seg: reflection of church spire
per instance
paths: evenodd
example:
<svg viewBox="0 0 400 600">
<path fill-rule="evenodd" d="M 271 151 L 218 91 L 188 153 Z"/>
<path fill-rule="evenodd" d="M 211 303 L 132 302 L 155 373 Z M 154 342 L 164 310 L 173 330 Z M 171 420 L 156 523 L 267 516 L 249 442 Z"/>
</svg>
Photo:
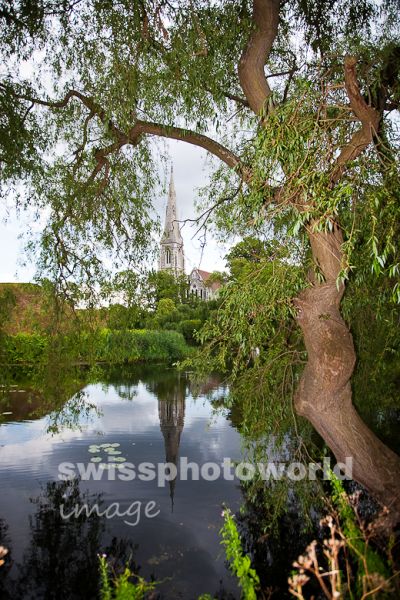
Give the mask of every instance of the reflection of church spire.
<svg viewBox="0 0 400 600">
<path fill-rule="evenodd" d="M 180 439 L 184 424 L 185 404 L 185 397 L 178 385 L 174 391 L 174 395 L 172 399 L 164 400 L 159 400 L 158 404 L 159 410 L 160 428 L 164 438 L 165 452 L 165 458 L 167 463 L 172 463 L 177 467 L 179 452 Z M 176 478 L 169 482 L 171 502 L 173 511 Z"/>
</svg>

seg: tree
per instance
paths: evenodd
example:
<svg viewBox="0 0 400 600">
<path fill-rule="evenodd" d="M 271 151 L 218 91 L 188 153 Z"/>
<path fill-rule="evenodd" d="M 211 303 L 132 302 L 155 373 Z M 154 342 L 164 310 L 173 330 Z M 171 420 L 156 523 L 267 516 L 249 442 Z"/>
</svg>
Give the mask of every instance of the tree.
<svg viewBox="0 0 400 600">
<path fill-rule="evenodd" d="M 143 283 L 143 292 L 146 297 L 147 295 L 147 302 L 151 307 L 156 308 L 160 301 L 167 298 L 176 304 L 184 302 L 187 298 L 188 282 L 186 275 L 180 275 L 176 276 L 172 273 L 167 271 L 151 271 L 145 279 Z"/>
<path fill-rule="evenodd" d="M 248 262 L 260 264 L 264 259 L 273 260 L 284 257 L 287 253 L 281 248 L 276 240 L 263 241 L 254 237 L 248 236 L 234 246 L 228 253 L 225 258 L 230 272 L 234 278 L 238 278 L 241 272 Z"/>
<path fill-rule="evenodd" d="M 175 304 L 172 299 L 166 298 L 162 298 L 158 303 L 155 315 L 157 319 L 165 319 L 165 320 L 169 317 L 175 312 L 176 308 Z"/>
<path fill-rule="evenodd" d="M 204 218 L 228 233 L 251 235 L 271 230 L 303 266 L 301 284 L 290 288 L 283 278 L 281 291 L 293 291 L 292 313 L 303 334 L 308 357 L 295 397 L 295 411 L 312 422 L 339 460 L 354 456 L 354 477 L 388 507 L 392 524 L 400 517 L 400 480 L 392 475 L 399 471 L 400 461 L 365 425 L 353 407 L 350 382 L 356 360 L 351 333 L 339 309 L 348 278 L 363 278 L 367 269 L 390 279 L 394 299 L 400 299 L 398 248 L 398 144 L 391 114 L 399 109 L 399 52 L 397 3 L 389 0 L 378 5 L 370 0 L 331 1 L 293 0 L 238 0 L 216 3 L 205 0 L 178 3 L 155 0 L 104 2 L 83 0 L 61 16 L 42 17 L 38 39 L 30 26 L 18 44 L 3 47 L 9 66 L 0 88 L 8 120 L 6 126 L 22 133 L 17 150 L 5 135 L 2 153 L 6 183 L 20 193 L 19 181 L 24 178 L 27 202 L 40 209 L 46 205 L 49 217 L 41 240 L 40 268 L 66 287 L 95 279 L 101 283 L 108 278 L 99 249 L 115 253 L 115 262 L 133 263 L 145 259 L 152 233 L 151 192 L 155 185 L 154 138 L 174 139 L 203 148 L 220 161 L 209 188 L 209 205 Z M 54 89 L 47 93 L 39 78 L 24 80 L 13 66 L 36 48 L 48 49 L 43 59 Z M 17 19 L 24 5 L 21 1 L 12 14 Z"/>
<path fill-rule="evenodd" d="M 206 287 L 210 287 L 215 283 L 219 283 L 217 284 L 223 285 L 226 283 L 227 279 L 227 274 L 223 272 L 218 271 L 214 271 L 212 272 L 211 272 L 208 278 L 205 283 Z"/>
</svg>

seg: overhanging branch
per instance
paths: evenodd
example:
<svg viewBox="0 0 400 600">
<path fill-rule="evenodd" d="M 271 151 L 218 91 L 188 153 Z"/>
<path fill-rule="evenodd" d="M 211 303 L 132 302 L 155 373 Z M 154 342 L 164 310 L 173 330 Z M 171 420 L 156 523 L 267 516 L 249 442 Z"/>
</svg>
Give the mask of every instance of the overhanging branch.
<svg viewBox="0 0 400 600">
<path fill-rule="evenodd" d="M 129 138 L 132 143 L 137 143 L 141 135 L 153 135 L 182 141 L 203 148 L 217 157 L 230 167 L 236 171 L 243 180 L 248 181 L 250 177 L 250 169 L 245 166 L 235 154 L 219 143 L 212 139 L 204 135 L 182 128 L 171 126 L 167 126 L 152 122 L 137 120 L 134 126 L 129 133 Z"/>
<path fill-rule="evenodd" d="M 48 101 L 18 94 L 18 98 L 32 102 L 38 105 L 59 109 L 66 107 L 72 98 L 78 99 L 89 111 L 90 115 L 96 115 L 100 120 L 115 137 L 116 142 L 104 148 L 100 148 L 95 151 L 95 157 L 98 163 L 91 175 L 91 179 L 94 179 L 103 166 L 107 165 L 106 156 L 118 151 L 125 145 L 137 145 L 143 135 L 152 135 L 182 141 L 202 148 L 216 156 L 231 168 L 245 181 L 249 181 L 251 172 L 233 152 L 218 142 L 202 134 L 183 128 L 140 120 L 135 120 L 133 125 L 127 134 L 118 128 L 112 120 L 107 117 L 104 109 L 90 97 L 86 96 L 77 90 L 69 90 L 63 99 L 59 101 Z"/>
</svg>

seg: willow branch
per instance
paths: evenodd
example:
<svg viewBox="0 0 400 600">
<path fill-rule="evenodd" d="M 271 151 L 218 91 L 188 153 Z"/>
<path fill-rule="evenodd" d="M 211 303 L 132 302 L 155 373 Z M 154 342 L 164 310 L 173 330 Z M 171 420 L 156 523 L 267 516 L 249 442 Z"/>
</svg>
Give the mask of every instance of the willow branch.
<svg viewBox="0 0 400 600">
<path fill-rule="evenodd" d="M 97 115 L 100 120 L 116 138 L 116 142 L 105 148 L 96 150 L 95 157 L 98 163 L 91 175 L 91 179 L 95 177 L 99 171 L 106 163 L 106 156 L 119 150 L 122 146 L 130 144 L 137 145 L 143 135 L 150 135 L 183 141 L 190 144 L 203 148 L 220 159 L 231 168 L 245 181 L 249 180 L 251 172 L 233 152 L 218 142 L 202 134 L 183 128 L 140 120 L 136 120 L 127 134 L 120 130 L 112 120 L 108 118 L 103 108 L 91 98 L 75 90 L 69 90 L 64 98 L 59 101 L 50 101 L 38 99 L 27 96 L 17 96 L 21 99 L 27 100 L 36 104 L 56 109 L 65 108 L 73 97 L 77 99 L 93 114 Z"/>
<path fill-rule="evenodd" d="M 360 90 L 357 79 L 356 68 L 356 58 L 348 56 L 345 59 L 344 71 L 345 75 L 345 86 L 352 111 L 361 124 L 361 128 L 354 133 L 350 141 L 342 150 L 336 161 L 331 177 L 332 184 L 336 184 L 344 172 L 349 162 L 355 160 L 369 145 L 378 131 L 381 115 L 378 111 L 367 103 Z"/>
<path fill-rule="evenodd" d="M 243 180 L 248 181 L 250 177 L 250 169 L 244 165 L 236 155 L 224 146 L 212 139 L 204 135 L 182 128 L 171 126 L 167 126 L 157 123 L 137 120 L 135 124 L 129 133 L 129 139 L 131 143 L 137 144 L 142 135 L 153 135 L 182 141 L 202 148 L 206 150 L 217 157 L 239 174 Z"/>
<path fill-rule="evenodd" d="M 246 99 L 238 95 L 222 90 L 221 92 L 223 96 L 239 104 L 244 107 L 248 108 L 249 104 Z M 206 91 L 213 95 L 213 91 L 209 87 L 205 87 Z"/>
<path fill-rule="evenodd" d="M 124 136 L 123 132 L 113 123 L 111 119 L 107 119 L 105 110 L 92 98 L 83 94 L 76 90 L 72 89 L 68 91 L 63 99 L 59 101 L 49 101 L 36 98 L 30 96 L 15 94 L 20 99 L 30 101 L 37 105 L 58 109 L 65 108 L 73 97 L 77 99 L 90 110 L 89 111 L 97 116 L 103 124 L 107 126 L 110 132 L 114 134 L 119 139 Z"/>
<path fill-rule="evenodd" d="M 264 72 L 264 65 L 271 51 L 273 44 L 278 32 L 280 0 L 253 0 L 253 19 L 254 27 L 240 60 L 238 68 L 239 80 L 245 96 L 251 108 L 255 114 L 259 115 L 263 109 L 268 98 L 271 94 L 271 90 Z"/>
</svg>

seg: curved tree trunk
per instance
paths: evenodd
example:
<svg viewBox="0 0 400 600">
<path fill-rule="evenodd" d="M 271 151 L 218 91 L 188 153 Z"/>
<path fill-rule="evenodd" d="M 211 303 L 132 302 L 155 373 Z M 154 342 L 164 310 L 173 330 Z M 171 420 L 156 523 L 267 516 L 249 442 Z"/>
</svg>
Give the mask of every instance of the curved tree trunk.
<svg viewBox="0 0 400 600">
<path fill-rule="evenodd" d="M 353 372 L 356 358 L 351 334 L 340 313 L 340 303 L 345 287 L 337 288 L 336 281 L 340 271 L 342 234 L 337 226 L 332 233 L 313 232 L 312 223 L 308 231 L 314 259 L 325 278 L 325 284 L 315 284 L 301 293 L 294 303 L 298 309 L 297 320 L 302 330 L 308 355 L 308 362 L 302 375 L 295 397 L 295 411 L 310 421 L 333 452 L 338 461 L 344 461 L 346 457 L 353 457 L 353 478 L 367 488 L 371 493 L 388 511 L 386 525 L 393 525 L 400 521 L 400 458 L 378 439 L 362 420 L 353 406 L 350 379 Z"/>
</svg>

